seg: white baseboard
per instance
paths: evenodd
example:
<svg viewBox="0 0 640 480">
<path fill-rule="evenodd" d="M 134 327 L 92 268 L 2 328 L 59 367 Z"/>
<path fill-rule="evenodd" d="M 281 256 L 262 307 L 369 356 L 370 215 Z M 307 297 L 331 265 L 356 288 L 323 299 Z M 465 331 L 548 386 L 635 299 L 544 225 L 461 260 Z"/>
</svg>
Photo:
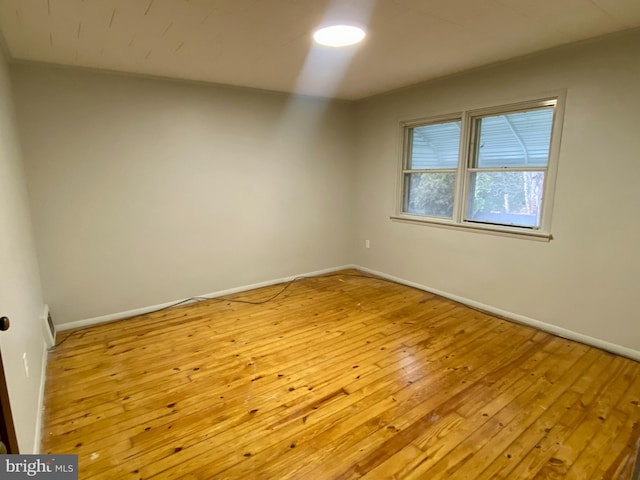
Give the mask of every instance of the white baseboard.
<svg viewBox="0 0 640 480">
<path fill-rule="evenodd" d="M 351 267 L 362 271 L 405 285 L 435 294 L 469 306 L 540 330 L 571 340 L 592 346 L 619 355 L 638 361 L 640 361 L 640 351 L 612 343 L 567 329 L 550 324 L 472 300 L 445 292 L 432 288 L 378 271 L 357 265 Z"/>
<path fill-rule="evenodd" d="M 223 296 L 290 281 L 298 277 L 311 277 L 351 268 L 356 269 L 405 285 L 435 294 L 492 314 L 568 339 L 589 345 L 619 355 L 640 361 L 640 351 L 619 345 L 541 321 L 449 293 L 358 265 L 349 264 L 281 278 L 201 295 L 198 297 L 211 298 Z M 160 304 L 107 315 L 65 323 L 56 326 L 57 330 L 61 331 L 124 319 L 169 307 L 181 301 L 177 300 Z"/>
<path fill-rule="evenodd" d="M 43 352 L 40 383 L 38 397 L 38 411 L 36 421 L 33 454 L 39 454 L 41 445 L 42 435 L 42 430 L 44 422 L 45 406 L 44 402 L 45 396 L 46 375 L 47 371 L 48 351 L 46 342 L 43 339 Z"/>
<path fill-rule="evenodd" d="M 55 326 L 58 331 L 62 331 L 104 323 L 110 322 L 141 315 L 172 306 L 180 302 L 184 302 L 179 305 L 185 305 L 192 302 L 184 301 L 188 299 L 182 299 L 156 305 L 144 307 L 102 316 L 64 323 Z M 234 288 L 196 296 L 206 298 L 214 298 L 233 294 L 258 288 L 291 281 L 292 280 L 299 277 L 311 277 L 346 269 L 355 268 L 353 265 L 343 265 L 320 270 L 266 281 Z"/>
</svg>

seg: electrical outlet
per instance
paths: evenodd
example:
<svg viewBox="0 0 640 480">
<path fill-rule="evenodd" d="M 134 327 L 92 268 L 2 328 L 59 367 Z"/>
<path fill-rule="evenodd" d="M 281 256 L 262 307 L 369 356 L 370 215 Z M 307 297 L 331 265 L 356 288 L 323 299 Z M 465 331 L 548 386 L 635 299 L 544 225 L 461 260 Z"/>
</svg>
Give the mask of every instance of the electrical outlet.
<svg viewBox="0 0 640 480">
<path fill-rule="evenodd" d="M 365 240 L 365 248 L 369 249 L 370 247 L 370 240 L 366 239 L 368 240 Z"/>
<path fill-rule="evenodd" d="M 25 372 L 26 377 L 28 378 L 29 376 L 29 369 L 27 357 L 27 353 L 25 352 L 23 352 L 22 358 L 23 360 Z"/>
</svg>

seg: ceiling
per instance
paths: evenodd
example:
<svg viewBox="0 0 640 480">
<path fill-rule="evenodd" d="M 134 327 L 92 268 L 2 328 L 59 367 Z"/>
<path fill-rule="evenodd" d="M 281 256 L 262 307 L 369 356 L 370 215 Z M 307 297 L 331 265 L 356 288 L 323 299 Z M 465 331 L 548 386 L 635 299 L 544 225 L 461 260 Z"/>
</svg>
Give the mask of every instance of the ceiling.
<svg viewBox="0 0 640 480">
<path fill-rule="evenodd" d="M 10 0 L 0 0 L 0 28 L 12 60 L 43 62 L 192 80 L 355 100 L 419 82 L 560 45 L 640 26 L 640 0 Z M 369 33 L 364 43 L 344 49 L 314 46 L 310 37 L 315 27 L 337 21 L 366 25 Z"/>
</svg>

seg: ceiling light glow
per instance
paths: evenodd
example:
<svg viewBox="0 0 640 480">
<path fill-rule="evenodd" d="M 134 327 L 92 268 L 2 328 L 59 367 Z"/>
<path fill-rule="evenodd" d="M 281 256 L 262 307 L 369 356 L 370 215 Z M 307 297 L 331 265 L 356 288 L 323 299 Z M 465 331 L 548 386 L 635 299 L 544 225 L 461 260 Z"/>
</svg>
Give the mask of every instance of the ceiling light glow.
<svg viewBox="0 0 640 480">
<path fill-rule="evenodd" d="M 356 44 L 362 41 L 366 35 L 365 31 L 359 27 L 347 25 L 334 25 L 318 29 L 313 35 L 314 40 L 321 45 L 332 47 L 342 47 Z"/>
</svg>

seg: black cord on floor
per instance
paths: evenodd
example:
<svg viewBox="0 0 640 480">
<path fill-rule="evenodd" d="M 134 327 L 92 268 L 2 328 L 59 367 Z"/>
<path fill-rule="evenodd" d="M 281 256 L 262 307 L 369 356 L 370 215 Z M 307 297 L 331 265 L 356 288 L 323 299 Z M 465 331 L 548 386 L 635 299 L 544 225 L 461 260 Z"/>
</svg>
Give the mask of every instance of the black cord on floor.
<svg viewBox="0 0 640 480">
<path fill-rule="evenodd" d="M 301 280 L 305 279 L 326 278 L 340 276 L 349 276 L 374 279 L 396 284 L 399 282 L 371 275 L 351 273 L 330 273 L 328 274 L 313 276 L 298 276 L 285 283 L 285 285 L 276 293 L 270 297 L 264 300 L 256 301 L 245 300 L 225 297 L 203 297 L 199 296 L 191 297 L 175 303 L 135 316 L 124 318 L 122 320 L 155 313 L 189 303 L 198 303 L 208 301 L 216 301 L 229 302 L 252 305 L 262 305 L 273 301 L 284 293 L 295 283 Z M 56 349 L 70 338 L 82 332 L 95 327 L 95 325 L 90 326 L 75 330 L 65 337 L 51 349 Z"/>
</svg>

